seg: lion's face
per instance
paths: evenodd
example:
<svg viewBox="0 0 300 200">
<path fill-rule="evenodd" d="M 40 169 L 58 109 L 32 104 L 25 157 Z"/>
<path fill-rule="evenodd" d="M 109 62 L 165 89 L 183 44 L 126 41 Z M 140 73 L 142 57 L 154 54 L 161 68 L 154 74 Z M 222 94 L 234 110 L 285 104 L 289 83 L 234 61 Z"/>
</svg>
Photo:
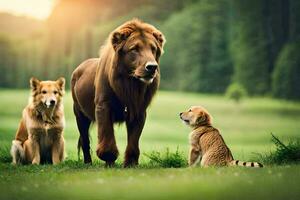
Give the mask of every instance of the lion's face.
<svg viewBox="0 0 300 200">
<path fill-rule="evenodd" d="M 123 63 L 120 65 L 123 69 L 130 76 L 134 77 L 147 84 L 151 84 L 156 77 L 158 76 L 159 72 L 159 59 L 163 51 L 164 38 L 162 34 L 156 29 L 152 26 L 143 24 L 145 27 L 123 27 L 115 32 L 112 39 L 113 46 L 119 57 L 119 62 Z"/>
<path fill-rule="evenodd" d="M 145 34 L 145 36 L 137 35 L 133 34 L 127 41 L 123 47 L 122 50 L 124 56 L 123 59 L 125 66 L 128 66 L 133 76 L 137 78 L 146 83 L 152 83 L 153 79 L 155 78 L 159 71 L 158 66 L 159 68 L 157 57 L 161 56 L 160 55 L 159 48 L 155 42 L 155 38 L 149 34 Z"/>
</svg>

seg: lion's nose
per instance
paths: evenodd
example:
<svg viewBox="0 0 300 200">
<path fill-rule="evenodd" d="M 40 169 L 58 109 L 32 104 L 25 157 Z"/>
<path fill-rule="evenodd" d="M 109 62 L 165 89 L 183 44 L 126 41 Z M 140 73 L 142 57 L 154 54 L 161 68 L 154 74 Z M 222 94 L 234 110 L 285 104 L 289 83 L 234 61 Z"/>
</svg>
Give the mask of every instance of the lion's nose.
<svg viewBox="0 0 300 200">
<path fill-rule="evenodd" d="M 152 72 L 156 72 L 154 71 L 158 68 L 158 64 L 155 62 L 147 62 L 145 66 L 146 71 L 154 73 Z"/>
</svg>

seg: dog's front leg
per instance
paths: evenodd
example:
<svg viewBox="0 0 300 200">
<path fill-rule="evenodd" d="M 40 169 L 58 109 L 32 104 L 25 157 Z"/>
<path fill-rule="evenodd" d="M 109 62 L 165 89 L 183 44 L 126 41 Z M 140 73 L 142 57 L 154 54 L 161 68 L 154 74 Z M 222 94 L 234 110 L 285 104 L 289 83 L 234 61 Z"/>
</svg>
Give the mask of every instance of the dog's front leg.
<svg viewBox="0 0 300 200">
<path fill-rule="evenodd" d="M 54 127 L 48 130 L 48 134 L 52 143 L 51 151 L 52 157 L 52 162 L 53 164 L 57 164 L 64 160 L 64 143 L 63 132 L 63 128 L 61 127 Z"/>
<path fill-rule="evenodd" d="M 201 158 L 201 152 L 198 150 L 192 147 L 190 148 L 189 159 L 189 164 L 190 168 L 191 166 L 195 166 Z"/>
<path fill-rule="evenodd" d="M 64 141 L 62 137 L 61 139 L 60 139 L 56 141 L 55 142 L 52 147 L 52 162 L 53 164 L 57 164 L 63 161 L 64 157 Z"/>
<path fill-rule="evenodd" d="M 29 131 L 29 136 L 28 141 L 25 146 L 25 155 L 27 151 L 28 155 L 30 155 L 28 159 L 32 164 L 40 164 L 40 159 L 41 161 L 40 154 L 40 138 L 43 133 L 44 130 L 40 128 L 31 128 Z"/>
<path fill-rule="evenodd" d="M 38 164 L 39 166 L 40 162 L 40 149 L 39 145 L 37 141 L 32 141 L 31 143 L 33 156 L 32 163 L 33 164 Z"/>
</svg>

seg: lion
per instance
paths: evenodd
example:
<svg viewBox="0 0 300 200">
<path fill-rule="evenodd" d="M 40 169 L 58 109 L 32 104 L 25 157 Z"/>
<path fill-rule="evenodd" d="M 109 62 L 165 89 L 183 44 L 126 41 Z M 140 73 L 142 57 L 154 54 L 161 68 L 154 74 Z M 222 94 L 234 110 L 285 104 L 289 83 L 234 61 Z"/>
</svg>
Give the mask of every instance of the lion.
<svg viewBox="0 0 300 200">
<path fill-rule="evenodd" d="M 61 78 L 55 81 L 41 81 L 35 78 L 30 78 L 31 92 L 31 96 L 28 104 L 23 111 L 22 117 L 15 138 L 12 142 L 11 153 L 13 160 L 13 164 L 35 164 L 48 163 L 57 164 L 63 161 L 65 156 L 64 153 L 64 143 L 63 131 L 65 124 L 64 111 L 62 102 L 64 93 L 65 79 Z"/>
<path fill-rule="evenodd" d="M 188 111 L 180 113 L 181 120 L 193 129 L 189 137 L 190 141 L 189 166 L 195 166 L 200 161 L 201 166 L 207 167 L 208 166 L 234 166 L 257 167 L 263 167 L 262 163 L 254 162 L 245 162 L 233 159 L 232 153 L 225 143 L 218 129 L 214 128 L 212 125 L 212 118 L 206 109 L 200 106 L 192 106 Z"/>
<path fill-rule="evenodd" d="M 165 41 L 165 37 L 158 29 L 151 25 L 136 19 L 126 22 L 111 32 L 106 42 L 100 51 L 100 57 L 86 60 L 75 69 L 72 75 L 71 84 L 73 101 L 74 103 L 73 107 L 80 135 L 78 146 L 82 148 L 85 163 L 92 163 L 90 152 L 89 129 L 92 122 L 97 123 L 98 141 L 96 149 L 97 156 L 109 166 L 113 165 L 119 154 L 116 144 L 113 126 L 116 123 L 120 123 L 125 122 L 127 127 L 128 142 L 125 154 L 124 167 L 137 166 L 140 152 L 139 149 L 139 141 L 146 119 L 146 111 L 158 88 L 160 79 L 159 61 L 162 54 Z"/>
</svg>

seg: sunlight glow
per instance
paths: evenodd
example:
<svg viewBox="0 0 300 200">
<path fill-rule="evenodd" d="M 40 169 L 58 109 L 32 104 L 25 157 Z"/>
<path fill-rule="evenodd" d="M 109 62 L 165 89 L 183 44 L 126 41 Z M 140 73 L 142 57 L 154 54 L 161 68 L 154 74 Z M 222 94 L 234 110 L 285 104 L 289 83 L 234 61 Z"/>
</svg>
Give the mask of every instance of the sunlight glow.
<svg viewBox="0 0 300 200">
<path fill-rule="evenodd" d="M 15 15 L 24 15 L 32 17 L 39 19 L 46 19 L 50 14 L 55 2 L 55 0 L 0 0 L 0 12 L 7 12 L 11 13 Z"/>
</svg>

